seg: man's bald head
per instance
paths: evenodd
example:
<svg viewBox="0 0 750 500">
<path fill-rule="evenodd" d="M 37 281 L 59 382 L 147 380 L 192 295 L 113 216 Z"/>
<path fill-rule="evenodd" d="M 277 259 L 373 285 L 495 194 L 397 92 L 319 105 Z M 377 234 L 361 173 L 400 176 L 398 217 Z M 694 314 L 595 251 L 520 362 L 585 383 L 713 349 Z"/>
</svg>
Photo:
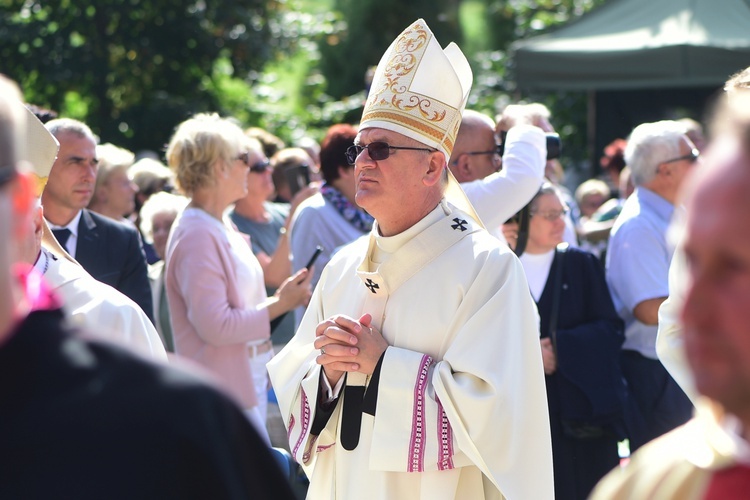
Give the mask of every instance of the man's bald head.
<svg viewBox="0 0 750 500">
<path fill-rule="evenodd" d="M 465 110 L 450 159 L 448 163 L 451 171 L 459 182 L 467 182 L 483 178 L 497 171 L 500 167 L 500 157 L 495 155 L 496 143 L 493 120 L 488 116 L 473 110 Z"/>
</svg>

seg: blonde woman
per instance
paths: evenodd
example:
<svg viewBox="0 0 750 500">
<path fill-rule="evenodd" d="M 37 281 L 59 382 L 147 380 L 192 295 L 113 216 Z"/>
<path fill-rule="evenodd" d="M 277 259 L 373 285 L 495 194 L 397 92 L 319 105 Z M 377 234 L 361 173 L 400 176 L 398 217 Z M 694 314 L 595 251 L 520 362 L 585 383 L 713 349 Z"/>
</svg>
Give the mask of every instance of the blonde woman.
<svg viewBox="0 0 750 500">
<path fill-rule="evenodd" d="M 306 305 L 311 295 L 310 276 L 307 270 L 300 271 L 283 282 L 273 298 L 266 295 L 262 268 L 252 251 L 247 238 L 239 233 L 224 216 L 228 207 L 246 194 L 248 169 L 250 164 L 246 137 L 237 125 L 214 114 L 199 114 L 179 125 L 168 146 L 167 157 L 169 165 L 175 172 L 178 186 L 190 199 L 188 206 L 174 222 L 167 247 L 166 272 L 166 287 L 177 354 L 191 358 L 215 373 L 224 386 L 243 405 L 249 418 L 268 441 L 265 425 L 267 378 L 265 365 L 273 355 L 270 339 L 270 321 L 298 306 Z"/>
<path fill-rule="evenodd" d="M 128 170 L 134 161 L 134 153 L 109 143 L 108 143 L 96 146 L 96 153 L 98 161 L 97 177 L 94 193 L 89 203 L 88 208 L 93 211 L 119 221 L 127 221 L 126 217 L 130 216 L 135 211 L 135 196 L 138 191 L 138 186 L 128 177 Z"/>
</svg>

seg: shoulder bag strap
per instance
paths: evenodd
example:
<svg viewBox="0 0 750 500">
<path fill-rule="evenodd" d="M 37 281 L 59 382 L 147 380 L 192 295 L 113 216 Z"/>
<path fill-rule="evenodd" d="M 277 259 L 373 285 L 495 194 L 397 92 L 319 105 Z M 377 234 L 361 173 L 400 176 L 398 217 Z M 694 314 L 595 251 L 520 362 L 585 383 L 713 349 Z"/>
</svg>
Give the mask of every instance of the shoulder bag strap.
<svg viewBox="0 0 750 500">
<path fill-rule="evenodd" d="M 568 248 L 568 244 L 564 242 L 555 247 L 555 257 L 552 264 L 555 265 L 555 273 L 553 287 L 553 295 L 550 320 L 549 325 L 549 333 L 556 356 L 557 356 L 556 347 L 557 346 L 556 333 L 559 309 L 560 305 L 560 297 L 562 289 L 562 278 L 564 259 L 565 254 Z"/>
</svg>

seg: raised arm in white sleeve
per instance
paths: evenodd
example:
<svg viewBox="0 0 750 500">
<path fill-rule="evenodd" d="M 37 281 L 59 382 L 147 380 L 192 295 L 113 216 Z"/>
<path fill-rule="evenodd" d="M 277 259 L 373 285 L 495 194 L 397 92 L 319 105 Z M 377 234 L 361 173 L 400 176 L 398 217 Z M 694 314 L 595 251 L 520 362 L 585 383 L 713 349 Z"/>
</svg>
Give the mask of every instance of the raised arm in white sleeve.
<svg viewBox="0 0 750 500">
<path fill-rule="evenodd" d="M 543 181 L 546 153 L 545 133 L 540 128 L 530 125 L 517 125 L 508 131 L 502 163 L 503 169 L 482 179 L 460 184 L 487 228 L 493 235 L 502 234 L 499 229 L 505 222 L 527 204 L 538 190 Z"/>
</svg>

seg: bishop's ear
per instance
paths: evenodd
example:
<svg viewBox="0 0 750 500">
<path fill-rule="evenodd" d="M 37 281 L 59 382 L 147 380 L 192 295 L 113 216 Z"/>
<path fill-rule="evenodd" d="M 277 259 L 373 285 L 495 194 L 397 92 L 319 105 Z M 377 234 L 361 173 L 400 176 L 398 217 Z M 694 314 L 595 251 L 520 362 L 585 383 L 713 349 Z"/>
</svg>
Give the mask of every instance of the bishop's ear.
<svg viewBox="0 0 750 500">
<path fill-rule="evenodd" d="M 431 186 L 439 182 L 443 174 L 443 170 L 448 168 L 444 154 L 440 151 L 428 152 L 429 158 L 423 180 L 426 186 Z"/>
</svg>

